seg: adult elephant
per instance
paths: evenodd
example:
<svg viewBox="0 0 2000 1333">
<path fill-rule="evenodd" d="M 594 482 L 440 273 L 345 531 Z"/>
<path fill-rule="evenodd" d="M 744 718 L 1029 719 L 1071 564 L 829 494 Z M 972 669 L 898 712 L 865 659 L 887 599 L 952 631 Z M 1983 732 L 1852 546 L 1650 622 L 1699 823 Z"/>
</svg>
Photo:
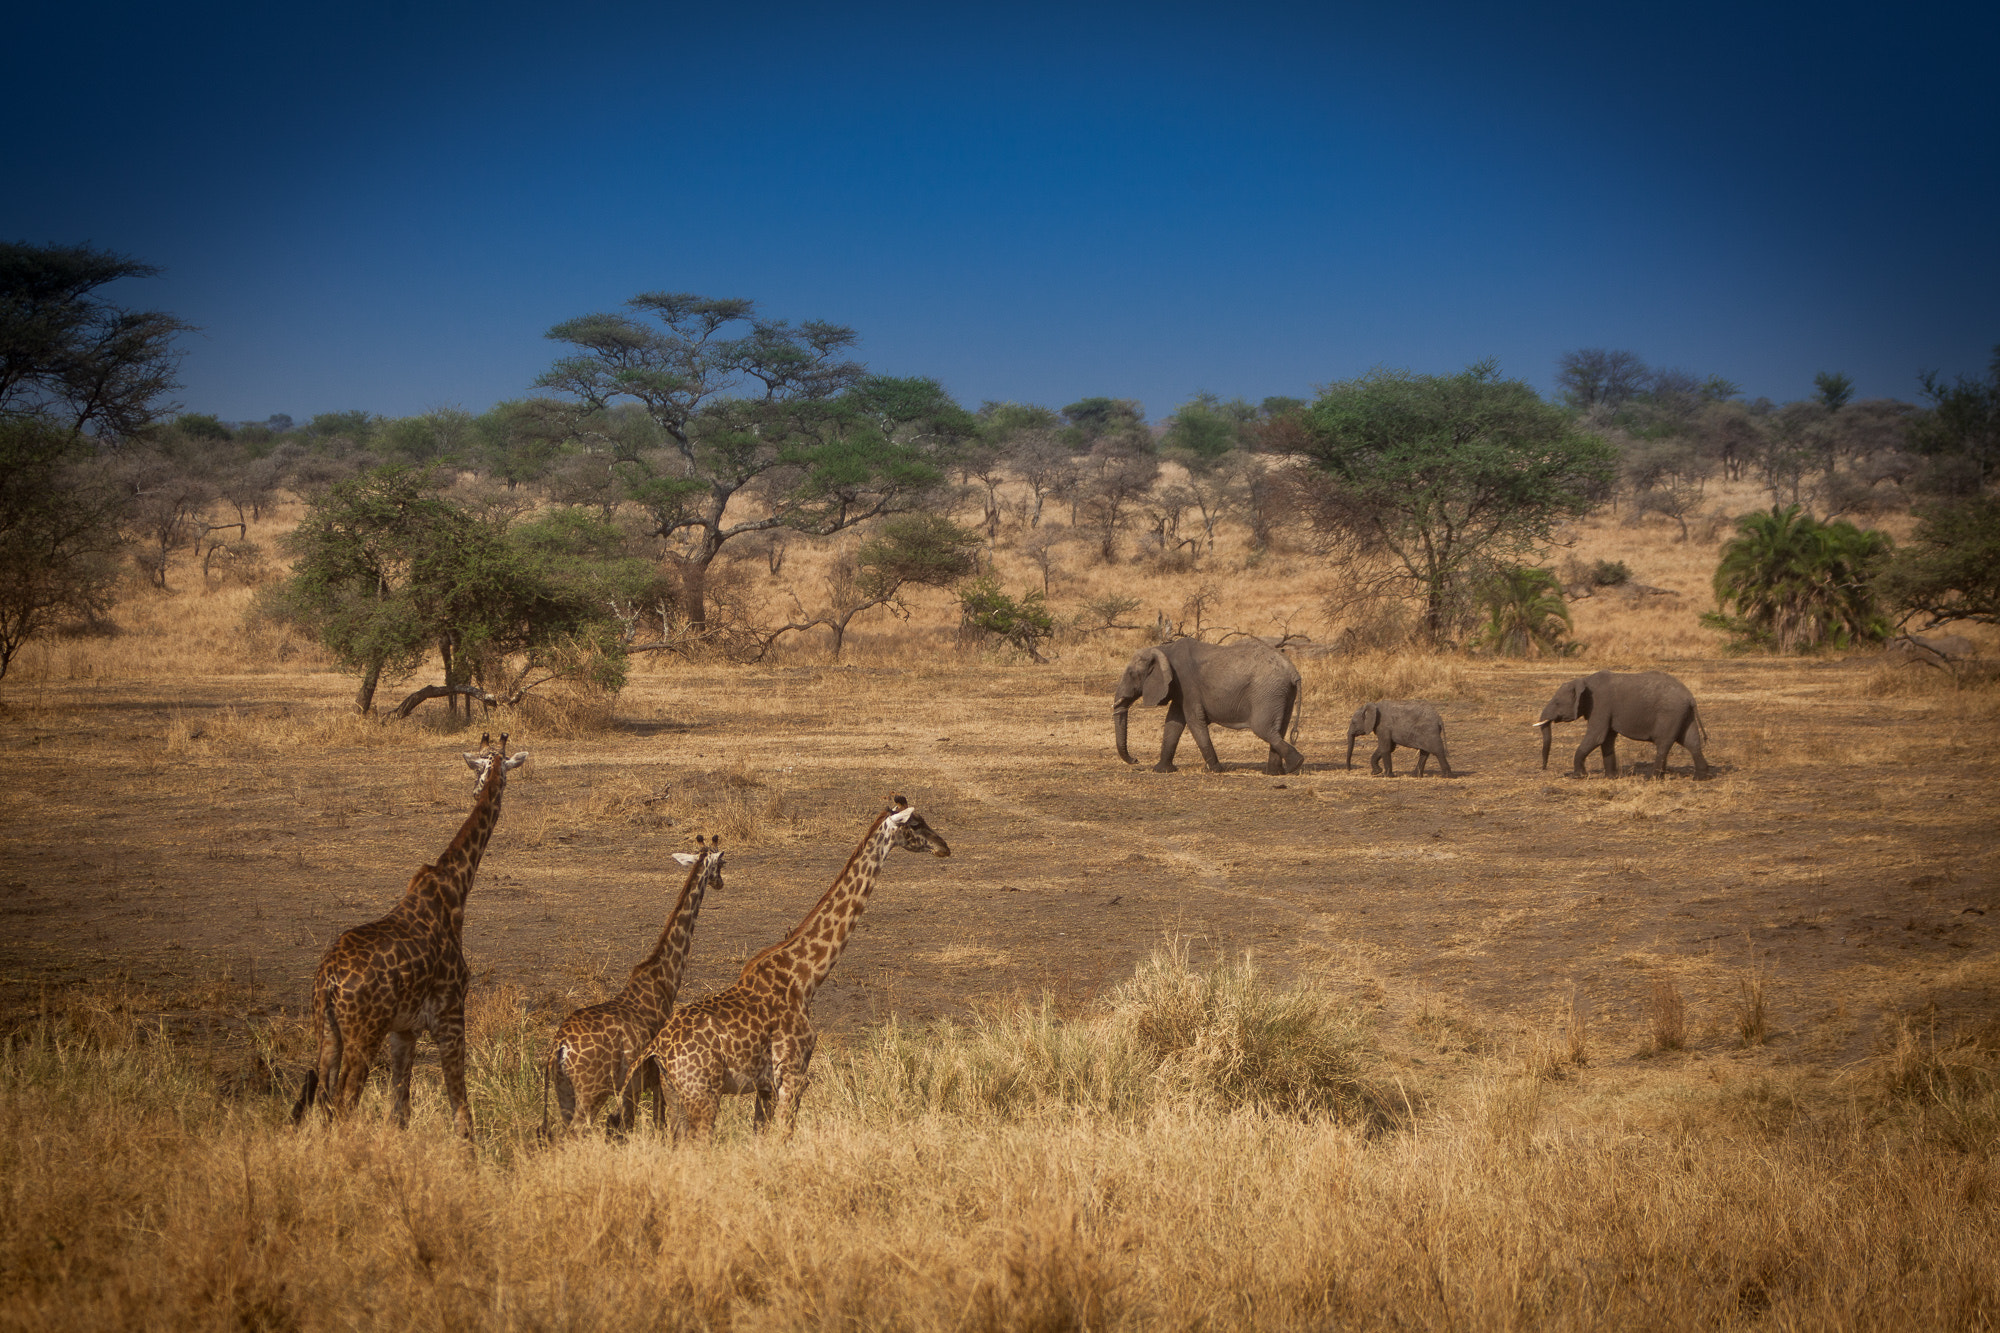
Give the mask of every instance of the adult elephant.
<svg viewBox="0 0 2000 1333">
<path fill-rule="evenodd" d="M 1270 746 L 1264 771 L 1272 775 L 1298 772 L 1304 758 L 1291 742 L 1296 739 L 1301 678 L 1295 667 L 1278 650 L 1257 641 L 1218 646 L 1186 637 L 1140 651 L 1129 661 L 1114 692 L 1113 715 L 1117 753 L 1124 762 L 1135 763 L 1127 749 L 1128 716 L 1133 703 L 1142 699 L 1147 706 L 1168 705 L 1160 757 L 1154 772 L 1177 772 L 1173 759 L 1184 728 L 1191 730 L 1209 771 L 1222 771 L 1209 732 L 1210 725 L 1251 731 Z"/>
<path fill-rule="evenodd" d="M 1606 670 L 1565 682 L 1555 693 L 1535 725 L 1543 729 L 1542 766 L 1546 770 L 1552 743 L 1552 724 L 1583 718 L 1590 723 L 1574 757 L 1574 775 L 1585 776 L 1585 757 L 1593 750 L 1602 748 L 1605 776 L 1617 777 L 1615 743 L 1619 736 L 1656 744 L 1655 777 L 1665 778 L 1667 756 L 1673 744 L 1680 743 L 1693 758 L 1696 778 L 1706 778 L 1710 771 L 1703 752 L 1705 735 L 1693 697 L 1682 682 L 1665 672 L 1617 673 Z"/>
<path fill-rule="evenodd" d="M 1422 777 L 1428 758 L 1436 756 L 1442 777 L 1451 778 L 1452 774 L 1445 743 L 1443 719 L 1435 707 L 1425 702 L 1384 700 L 1362 705 L 1350 719 L 1346 767 L 1352 770 L 1355 741 L 1361 735 L 1374 733 L 1378 743 L 1370 761 L 1371 774 L 1393 776 L 1393 752 L 1399 746 L 1415 749 L 1418 753 L 1415 773 Z"/>
</svg>

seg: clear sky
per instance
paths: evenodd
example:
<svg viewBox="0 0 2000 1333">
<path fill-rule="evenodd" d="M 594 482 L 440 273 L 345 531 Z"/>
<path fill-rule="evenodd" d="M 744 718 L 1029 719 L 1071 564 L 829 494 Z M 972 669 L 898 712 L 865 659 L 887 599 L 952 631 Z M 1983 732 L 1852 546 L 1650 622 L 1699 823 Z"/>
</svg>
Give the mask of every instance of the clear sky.
<svg viewBox="0 0 2000 1333">
<path fill-rule="evenodd" d="M 1853 374 L 1860 396 L 1917 396 L 1916 372 L 1981 373 L 2000 332 L 2000 5 L 993 5 L 132 5 L 114 2 L 15 12 L 0 99 L 0 235 L 35 242 L 92 242 L 167 270 L 112 295 L 199 324 L 182 369 L 186 407 L 236 420 L 357 408 L 395 415 L 521 396 L 560 349 L 542 336 L 553 323 L 656 289 L 753 298 L 765 315 L 852 324 L 874 370 L 937 377 L 968 407 L 990 398 L 1059 405 L 1090 395 L 1138 398 L 1156 418 L 1201 389 L 1258 401 L 1386 366 L 1448 372 L 1483 357 L 1547 390 L 1560 352 L 1597 345 L 1740 383 L 1749 396 L 1808 397 L 1818 370 Z"/>
</svg>

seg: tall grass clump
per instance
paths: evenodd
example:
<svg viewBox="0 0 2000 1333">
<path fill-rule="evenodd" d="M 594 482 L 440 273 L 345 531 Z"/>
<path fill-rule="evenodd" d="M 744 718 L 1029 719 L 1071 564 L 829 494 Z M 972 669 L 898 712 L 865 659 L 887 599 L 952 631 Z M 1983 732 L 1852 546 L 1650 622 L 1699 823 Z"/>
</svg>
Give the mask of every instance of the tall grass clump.
<svg viewBox="0 0 2000 1333">
<path fill-rule="evenodd" d="M 1222 1113 L 1246 1108 L 1268 1113 L 1374 1123 L 1393 1119 L 1393 1100 L 1367 1078 L 1371 1041 L 1364 1018 L 1322 991 L 1274 987 L 1245 958 L 1204 969 L 1192 963 L 1186 941 L 1174 939 L 1153 954 L 1128 981 L 1080 1016 L 1064 1016 L 1051 1000 L 1006 1006 L 965 1025 L 945 1023 L 921 1032 L 893 1022 L 878 1030 L 839 1070 L 840 1098 L 862 1112 L 902 1118 L 942 1114 L 1015 1121 L 1072 1116 L 1132 1118 L 1169 1105 Z"/>
</svg>

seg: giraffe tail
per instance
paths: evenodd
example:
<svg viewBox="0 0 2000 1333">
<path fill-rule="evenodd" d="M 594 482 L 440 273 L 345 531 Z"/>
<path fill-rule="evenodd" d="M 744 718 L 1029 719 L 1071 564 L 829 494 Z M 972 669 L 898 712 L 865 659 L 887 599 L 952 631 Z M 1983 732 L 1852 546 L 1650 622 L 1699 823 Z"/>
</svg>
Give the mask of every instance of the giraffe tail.
<svg viewBox="0 0 2000 1333">
<path fill-rule="evenodd" d="M 342 1040 L 336 1017 L 331 993 L 314 996 L 319 1008 L 319 1046 L 323 1049 L 327 1042 L 331 1042 L 333 1057 L 330 1067 L 330 1079 L 337 1081 L 342 1061 Z M 291 1123 L 298 1125 L 314 1103 L 320 1088 L 319 1054 L 316 1050 L 314 1065 L 308 1069 L 303 1082 L 301 1094 L 291 1113 Z"/>
<path fill-rule="evenodd" d="M 541 1142 L 546 1143 L 551 1140 L 549 1100 L 552 1067 L 560 1057 L 562 1043 L 558 1042 L 552 1049 L 542 1064 L 542 1121 L 538 1137 Z"/>
</svg>

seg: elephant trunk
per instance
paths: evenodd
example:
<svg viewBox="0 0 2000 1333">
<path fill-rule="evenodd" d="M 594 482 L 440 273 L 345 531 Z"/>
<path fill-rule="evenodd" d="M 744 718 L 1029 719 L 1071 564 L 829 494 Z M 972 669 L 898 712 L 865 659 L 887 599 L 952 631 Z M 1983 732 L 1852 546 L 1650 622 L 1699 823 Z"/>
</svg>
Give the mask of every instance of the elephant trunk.
<svg viewBox="0 0 2000 1333">
<path fill-rule="evenodd" d="M 1350 731 L 1348 741 L 1346 764 L 1346 769 L 1351 770 L 1353 766 L 1353 755 L 1356 738 L 1361 733 Z"/>
<path fill-rule="evenodd" d="M 1541 768 L 1546 770 L 1552 746 L 1552 740 L 1553 730 L 1552 723 L 1544 721 L 1538 724 L 1542 733 L 1542 745 Z"/>
<path fill-rule="evenodd" d="M 1123 701 L 1114 704 L 1113 713 L 1114 729 L 1117 754 L 1122 761 L 1128 764 L 1135 762 L 1129 754 L 1127 742 L 1130 701 Z"/>
</svg>

